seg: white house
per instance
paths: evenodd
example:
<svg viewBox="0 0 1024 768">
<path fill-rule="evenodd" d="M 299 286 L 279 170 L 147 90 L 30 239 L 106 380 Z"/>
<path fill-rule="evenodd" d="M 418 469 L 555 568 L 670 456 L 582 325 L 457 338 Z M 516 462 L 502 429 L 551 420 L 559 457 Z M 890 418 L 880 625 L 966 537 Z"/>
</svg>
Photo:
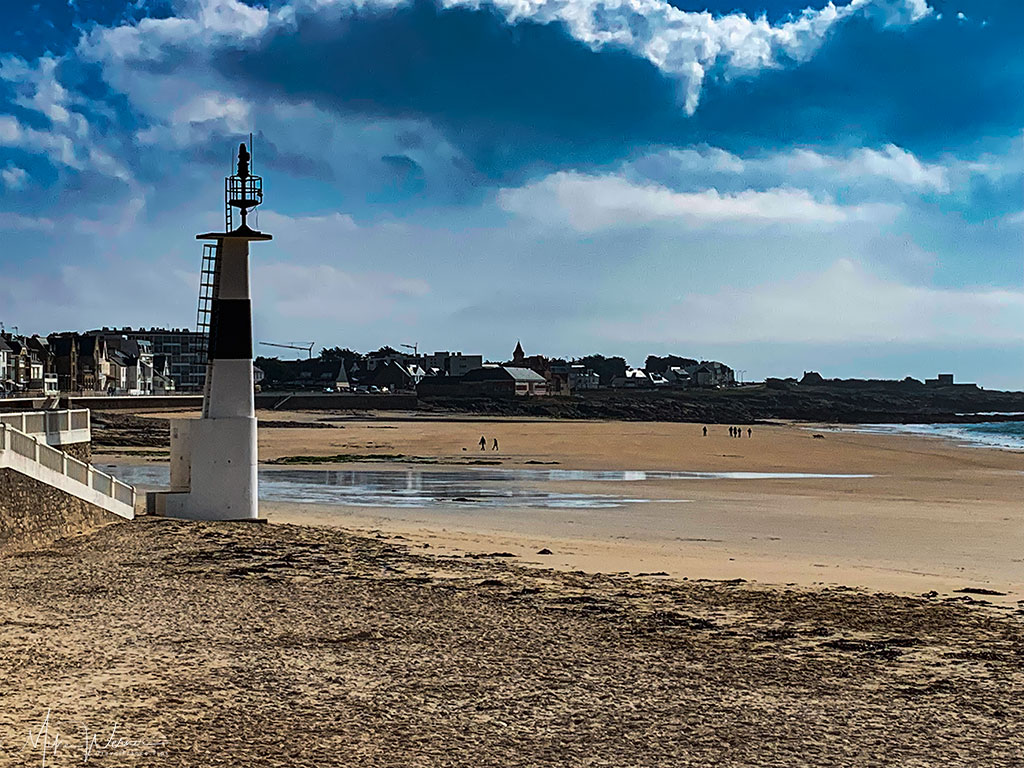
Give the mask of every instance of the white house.
<svg viewBox="0 0 1024 768">
<path fill-rule="evenodd" d="M 641 369 L 636 369 L 628 368 L 623 376 L 613 378 L 611 384 L 612 388 L 642 388 L 651 387 L 652 383 L 646 372 Z"/>
<path fill-rule="evenodd" d="M 11 364 L 12 348 L 0 337 L 0 393 L 9 391 L 13 383 L 13 376 L 11 370 Z"/>
</svg>

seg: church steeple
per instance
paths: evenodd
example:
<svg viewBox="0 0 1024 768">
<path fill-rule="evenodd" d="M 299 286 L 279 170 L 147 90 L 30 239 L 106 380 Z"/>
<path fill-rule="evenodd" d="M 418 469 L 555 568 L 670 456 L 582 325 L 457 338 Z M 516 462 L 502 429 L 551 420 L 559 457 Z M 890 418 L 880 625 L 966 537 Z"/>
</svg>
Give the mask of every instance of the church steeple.
<svg viewBox="0 0 1024 768">
<path fill-rule="evenodd" d="M 517 344 L 513 353 L 513 363 L 522 363 L 525 359 L 525 354 L 520 341 L 517 340 Z"/>
</svg>

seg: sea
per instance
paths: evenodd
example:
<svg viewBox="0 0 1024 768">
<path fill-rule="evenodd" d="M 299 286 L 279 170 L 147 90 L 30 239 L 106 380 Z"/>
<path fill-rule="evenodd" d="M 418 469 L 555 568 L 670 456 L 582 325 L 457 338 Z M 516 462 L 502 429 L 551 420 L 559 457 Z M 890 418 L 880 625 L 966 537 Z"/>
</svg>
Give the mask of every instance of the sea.
<svg viewBox="0 0 1024 768">
<path fill-rule="evenodd" d="M 856 427 L 856 431 L 879 433 L 915 434 L 950 439 L 962 445 L 994 448 L 1017 451 L 1024 451 L 1024 414 L 989 414 L 969 414 L 973 417 L 998 416 L 1005 418 L 1011 416 L 1020 417 L 1020 420 L 983 421 L 974 423 L 928 424 L 873 424 Z"/>
</svg>

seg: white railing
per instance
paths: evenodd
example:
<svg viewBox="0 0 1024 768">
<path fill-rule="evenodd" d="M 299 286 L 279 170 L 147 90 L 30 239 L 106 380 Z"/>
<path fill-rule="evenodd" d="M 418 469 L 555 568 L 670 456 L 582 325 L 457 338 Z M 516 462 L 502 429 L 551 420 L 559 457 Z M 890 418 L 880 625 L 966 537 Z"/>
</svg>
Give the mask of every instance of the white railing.
<svg viewBox="0 0 1024 768">
<path fill-rule="evenodd" d="M 45 440 L 23 432 L 7 423 L 6 416 L 0 422 L 0 467 L 5 466 L 4 456 L 6 451 L 19 456 L 31 466 L 36 465 L 71 481 L 63 489 L 89 502 L 87 488 L 121 505 L 127 505 L 129 509 L 119 509 L 117 504 L 100 504 L 106 508 L 128 518 L 133 517 L 136 498 L 135 488 L 62 451 L 49 446 Z"/>
<path fill-rule="evenodd" d="M 17 412 L 11 413 L 0 413 L 0 424 L 6 424 L 21 432 L 35 436 L 45 436 L 47 443 L 53 445 L 88 441 L 91 437 L 91 428 L 90 413 L 88 409 Z"/>
<path fill-rule="evenodd" d="M 67 456 L 66 461 L 66 473 L 68 477 L 83 485 L 89 485 L 89 465 L 71 456 Z"/>
<path fill-rule="evenodd" d="M 70 429 L 75 430 L 86 430 L 90 429 L 90 411 L 86 409 L 69 410 Z"/>
</svg>

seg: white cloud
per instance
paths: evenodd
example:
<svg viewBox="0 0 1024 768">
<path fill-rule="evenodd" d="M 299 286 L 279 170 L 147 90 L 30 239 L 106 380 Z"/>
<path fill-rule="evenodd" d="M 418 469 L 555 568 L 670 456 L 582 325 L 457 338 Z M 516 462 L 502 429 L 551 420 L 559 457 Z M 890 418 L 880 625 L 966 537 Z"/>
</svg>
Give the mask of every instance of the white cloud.
<svg viewBox="0 0 1024 768">
<path fill-rule="evenodd" d="M 254 121 L 251 116 L 251 105 L 245 100 L 215 91 L 205 91 L 190 97 L 187 91 L 179 91 L 179 99 L 185 99 L 176 105 L 172 99 L 152 104 L 159 112 L 150 112 L 148 116 L 158 122 L 135 134 L 139 144 L 181 147 L 203 144 L 209 140 L 211 134 L 229 133 L 243 136 L 253 128 Z"/>
<path fill-rule="evenodd" d="M 22 149 L 33 153 L 45 155 L 56 164 L 80 170 L 87 164 L 76 155 L 72 138 L 56 132 L 44 131 L 24 126 L 15 117 L 8 115 L 0 115 L 0 145 Z"/>
<path fill-rule="evenodd" d="M 15 56 L 6 56 L 0 59 L 0 79 L 14 85 L 17 95 L 14 101 L 17 105 L 42 113 L 55 123 L 67 123 L 73 117 L 67 108 L 70 103 L 70 94 L 58 81 L 56 77 L 57 60 L 49 56 L 41 57 L 33 66 Z"/>
<path fill-rule="evenodd" d="M 276 262 L 259 265 L 253 272 L 254 300 L 263 315 L 272 317 L 341 322 L 352 325 L 372 325 L 392 311 L 399 302 L 407 306 L 410 301 L 426 296 L 430 291 L 430 285 L 424 280 L 383 273 L 360 273 L 348 272 L 328 264 L 304 265 L 289 262 Z"/>
<path fill-rule="evenodd" d="M 747 291 L 727 289 L 717 293 L 687 295 L 673 307 L 628 322 L 605 326 L 605 332 L 615 340 L 703 343 L 803 343 L 810 344 L 883 343 L 889 342 L 933 344 L 1024 342 L 1024 292 L 999 289 L 972 289 L 956 290 L 886 281 L 852 261 L 844 259 L 834 263 L 828 270 L 782 283 L 762 285 Z"/>
<path fill-rule="evenodd" d="M 44 56 L 31 65 L 18 57 L 9 56 L 0 60 L 0 80 L 14 84 L 18 94 L 14 101 L 17 105 L 45 116 L 51 121 L 49 129 L 30 128 L 13 116 L 0 114 L 0 146 L 7 146 L 46 156 L 52 163 L 79 171 L 90 170 L 131 183 L 130 175 L 126 168 L 109 153 L 99 148 L 88 121 L 82 115 L 67 109 L 75 101 L 56 79 L 57 60 Z"/>
<path fill-rule="evenodd" d="M 538 23 L 561 22 L 573 36 L 597 50 L 608 46 L 625 48 L 682 81 L 685 110 L 691 114 L 696 110 L 705 74 L 721 60 L 731 72 L 747 72 L 779 66 L 782 58 L 803 62 L 814 55 L 836 24 L 861 12 L 882 11 L 885 24 L 914 23 L 932 12 L 924 0 L 853 0 L 839 7 L 830 1 L 820 9 L 809 8 L 778 25 L 773 25 L 763 16 L 752 19 L 742 12 L 718 16 L 706 12 L 685 11 L 663 0 L 486 0 L 444 0 L 445 7 L 493 5 L 512 23 L 527 20 Z"/>
<path fill-rule="evenodd" d="M 337 212 L 323 215 L 307 216 L 289 216 L 270 209 L 259 210 L 260 226 L 275 234 L 293 240 L 299 237 L 310 237 L 325 243 L 343 236 L 358 229 L 354 220 L 350 215 Z"/>
<path fill-rule="evenodd" d="M 225 120 L 232 131 L 239 131 L 249 126 L 250 107 L 244 100 L 223 93 L 207 92 L 195 96 L 172 112 L 171 117 L 176 122 L 199 123 L 214 120 Z"/>
<path fill-rule="evenodd" d="M 352 246 L 352 238 L 361 230 L 351 216 L 340 212 L 311 216 L 289 216 L 269 209 L 259 212 L 258 228 L 275 236 L 275 241 L 269 245 L 271 258 L 280 254 L 279 247 L 287 254 L 294 254 L 290 261 L 274 261 L 259 265 L 254 271 L 254 288 L 261 310 L 266 316 L 304 320 L 326 320 L 364 326 L 379 322 L 384 315 L 427 295 L 431 290 L 428 282 L 420 277 L 379 272 L 355 272 L 341 269 L 329 263 L 297 263 L 297 259 L 335 260 L 339 263 L 351 263 L 347 252 Z"/>
<path fill-rule="evenodd" d="M 2 181 L 4 186 L 11 190 L 20 190 L 26 186 L 28 178 L 27 171 L 10 163 L 6 168 L 0 170 L 0 181 Z"/>
<path fill-rule="evenodd" d="M 100 61 L 129 61 L 144 62 L 164 59 L 174 47 L 187 47 L 199 51 L 226 40 L 238 41 L 259 36 L 266 31 L 270 23 L 270 12 L 264 8 L 250 6 L 238 0 L 188 0 L 179 11 L 180 15 L 157 19 L 145 18 L 136 23 L 110 27 L 96 27 L 85 36 L 79 46 L 78 51 L 86 59 Z"/>
<path fill-rule="evenodd" d="M 46 232 L 53 231 L 55 227 L 54 223 L 51 219 L 45 218 L 27 216 L 12 212 L 0 211 L 0 231 L 7 230 L 21 230 Z"/>
<path fill-rule="evenodd" d="M 949 183 L 946 170 L 943 166 L 934 164 L 923 164 L 911 153 L 890 143 L 880 151 L 865 148 L 855 151 L 845 162 L 838 165 L 839 173 L 851 176 L 873 176 L 888 179 L 901 185 L 944 192 L 949 192 Z"/>
<path fill-rule="evenodd" d="M 892 217 L 892 207 L 879 205 L 841 206 L 829 200 L 817 200 L 804 190 L 785 188 L 724 194 L 714 189 L 691 193 L 676 192 L 656 184 L 636 184 L 616 175 L 590 176 L 572 172 L 558 172 L 523 187 L 501 189 L 497 202 L 506 211 L 551 225 L 568 225 L 579 231 L 588 232 L 619 226 L 636 226 L 662 221 L 675 221 L 688 226 L 726 222 L 781 222 L 831 225 L 851 221 Z"/>
<path fill-rule="evenodd" d="M 642 158 L 630 165 L 642 173 L 645 164 L 660 168 L 667 163 L 670 170 L 685 177 L 720 173 L 776 179 L 774 183 L 787 182 L 832 187 L 854 182 L 877 180 L 907 189 L 945 193 L 950 191 L 949 169 L 945 165 L 921 162 L 913 153 L 890 143 L 880 149 L 860 148 L 841 155 L 825 154 L 811 149 L 796 149 L 785 152 L 747 157 L 740 157 L 718 148 L 670 150 L 648 158 Z"/>
</svg>

